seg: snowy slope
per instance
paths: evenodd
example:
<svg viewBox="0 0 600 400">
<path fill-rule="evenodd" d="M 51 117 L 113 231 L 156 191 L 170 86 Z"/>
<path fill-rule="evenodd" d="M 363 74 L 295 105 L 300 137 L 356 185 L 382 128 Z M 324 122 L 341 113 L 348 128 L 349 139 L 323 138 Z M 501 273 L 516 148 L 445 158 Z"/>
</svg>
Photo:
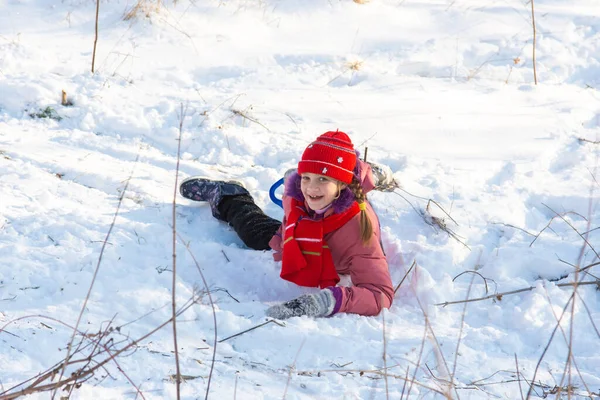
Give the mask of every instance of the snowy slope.
<svg viewBox="0 0 600 400">
<path fill-rule="evenodd" d="M 361 5 L 348 0 L 179 1 L 152 8 L 125 22 L 133 1 L 101 1 L 95 74 L 90 73 L 96 3 L 89 1 L 0 0 L 0 330 L 0 390 L 4 392 L 60 362 L 64 357 L 123 191 L 127 186 L 78 329 L 89 334 L 119 326 L 108 338 L 117 350 L 171 318 L 173 198 L 181 123 L 180 179 L 192 175 L 241 179 L 266 213 L 279 219 L 282 211 L 268 199 L 269 187 L 294 165 L 305 146 L 320 133 L 335 128 L 348 132 L 359 150 L 368 145 L 368 159 L 389 165 L 404 190 L 369 195 L 380 219 L 393 282 L 397 286 L 416 261 L 397 293 L 393 307 L 377 318 L 342 314 L 329 319 L 293 318 L 282 326 L 272 323 L 218 344 L 208 397 L 218 399 L 332 399 L 441 398 L 451 375 L 456 385 L 452 399 L 517 399 L 526 394 L 537 364 L 574 289 L 559 284 L 598 279 L 598 266 L 577 277 L 573 265 L 586 266 L 598 261 L 598 144 L 600 131 L 600 10 L 595 0 L 536 0 L 538 86 L 533 84 L 531 5 L 517 0 L 489 1 L 377 0 Z M 308 291 L 281 280 L 269 253 L 247 250 L 231 229 L 212 218 L 209 207 L 177 197 L 177 304 L 182 307 L 193 295 L 197 302 L 178 318 L 178 342 L 181 373 L 189 377 L 181 387 L 183 398 L 205 398 L 215 339 L 212 307 L 191 254 L 197 259 L 215 300 L 218 340 L 263 323 L 265 308 Z M 532 398 L 556 398 L 552 387 L 574 385 L 574 397 L 600 396 L 600 301 L 595 284 L 580 287 L 540 365 Z M 175 398 L 173 336 L 170 324 L 117 358 L 72 393 L 72 398 L 132 399 L 139 397 L 129 378 L 147 399 Z M 533 290 L 472 303 L 439 306 L 443 303 L 529 287 Z M 570 335 L 575 366 L 564 376 Z M 456 237 L 430 224 L 432 215 L 441 219 Z M 62 89 L 74 106 L 60 106 Z M 423 385 L 403 385 L 406 375 Z M 424 335 L 426 317 L 432 328 Z M 49 398 L 46 392 L 31 398 Z"/>
</svg>

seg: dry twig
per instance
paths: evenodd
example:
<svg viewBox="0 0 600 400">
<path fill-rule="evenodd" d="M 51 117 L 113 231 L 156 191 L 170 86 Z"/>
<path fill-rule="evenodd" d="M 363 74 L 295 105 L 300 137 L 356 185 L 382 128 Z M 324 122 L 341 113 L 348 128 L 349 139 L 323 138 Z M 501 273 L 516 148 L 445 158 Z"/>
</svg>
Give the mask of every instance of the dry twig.
<svg viewBox="0 0 600 400">
<path fill-rule="evenodd" d="M 519 386 L 520 396 L 521 396 L 521 400 L 524 400 L 523 393 L 521 385 L 521 382 L 519 368 L 518 361 L 516 353 L 514 355 L 518 382 Z"/>
<path fill-rule="evenodd" d="M 285 388 L 283 396 L 283 398 L 281 399 L 285 400 L 290 382 L 291 380 L 292 372 L 295 368 L 296 363 L 300 353 L 305 343 L 306 339 L 304 339 L 301 344 L 297 352 L 293 362 L 289 369 L 288 377 Z"/>
<path fill-rule="evenodd" d="M 569 352 L 567 361 L 565 364 L 565 371 L 567 370 L 571 361 L 575 367 L 582 382 L 588 392 L 590 393 L 589 388 L 582 375 L 574 357 L 572 353 Z M 550 304 L 550 308 L 553 315 L 557 324 L 559 323 L 558 318 L 554 311 L 553 305 L 550 296 L 546 290 L 545 294 L 549 304 Z M 570 348 L 570 343 L 564 330 L 562 326 L 559 324 L 560 330 L 566 345 Z M 560 383 L 558 386 L 558 393 L 559 395 L 562 390 L 564 379 L 564 372 Z M 573 313 L 571 316 L 571 321 L 573 318 Z M 558 399 L 561 396 L 557 396 Z"/>
<path fill-rule="evenodd" d="M 427 328 L 428 330 L 427 322 L 425 322 L 424 325 L 424 329 L 420 346 L 419 354 L 418 356 L 416 365 L 411 379 L 406 398 L 409 399 L 410 395 L 413 385 L 416 381 L 416 375 L 420 366 L 424 349 L 425 341 L 427 334 Z"/>
<path fill-rule="evenodd" d="M 398 379 L 404 381 L 406 378 L 402 375 L 389 374 L 387 371 L 383 371 L 380 369 L 374 370 L 370 370 L 350 369 L 348 370 L 333 369 L 329 370 L 307 370 L 295 371 L 299 375 L 316 375 L 330 372 L 339 373 L 358 373 L 360 377 L 369 374 L 374 374 L 372 375 L 382 376 L 387 373 L 390 378 Z M 430 391 L 443 395 L 447 394 L 439 389 L 425 384 L 414 379 L 409 380 L 410 383 Z"/>
<path fill-rule="evenodd" d="M 464 326 L 464 322 L 466 314 L 468 302 L 465 301 L 463 311 L 461 315 L 460 327 L 455 352 L 455 356 L 453 368 L 449 380 L 451 384 L 453 384 L 457 366 L 458 360 L 459 350 Z M 473 274 L 467 290 L 466 299 L 468 301 L 470 294 L 475 276 Z M 480 276 L 480 274 L 474 273 Z M 486 285 L 486 291 L 487 289 L 487 283 Z"/>
<path fill-rule="evenodd" d="M 584 219 L 584 220 L 588 220 L 585 217 L 578 213 L 571 211 L 563 213 L 557 213 L 545 204 L 541 203 L 555 213 L 556 215 L 552 217 L 543 229 L 536 235 L 535 234 L 534 240 L 530 243 L 529 247 L 531 247 L 534 243 L 545 230 L 548 229 L 555 218 L 561 218 L 566 221 L 564 218 L 565 215 L 567 215 L 571 214 L 576 215 Z"/>
<path fill-rule="evenodd" d="M 537 80 L 536 61 L 536 30 L 535 17 L 534 4 L 534 0 L 530 0 L 531 6 L 532 21 L 533 35 L 533 39 L 532 58 L 533 64 L 534 80 L 536 86 L 538 82 Z"/>
<path fill-rule="evenodd" d="M 481 274 L 476 271 L 466 270 L 468 271 L 464 271 L 453 278 L 452 281 L 454 282 L 457 278 L 466 273 L 470 273 L 475 274 L 479 276 L 483 279 L 485 287 L 486 293 L 487 295 L 488 293 L 488 287 L 487 282 L 488 278 L 483 277 Z M 491 281 L 495 283 L 496 283 L 494 280 L 490 279 L 489 280 Z M 472 282 L 471 280 L 471 284 L 472 286 Z"/>
<path fill-rule="evenodd" d="M 28 386 L 20 390 L 9 393 L 6 392 L 0 393 L 0 400 L 13 400 L 19 397 L 35 393 L 54 391 L 72 385 L 76 385 L 84 382 L 90 379 L 98 369 L 104 368 L 107 363 L 114 360 L 120 355 L 131 349 L 135 348 L 143 341 L 171 323 L 172 317 L 136 340 L 130 341 L 122 347 L 111 352 L 108 356 L 99 361 L 95 359 L 102 354 L 109 353 L 105 350 L 97 350 L 98 346 L 98 340 L 109 337 L 101 331 L 99 334 L 88 334 L 78 331 L 76 327 L 72 327 L 60 321 L 53 318 L 40 315 L 22 317 L 9 322 L 0 331 L 2 331 L 9 324 L 22 319 L 34 317 L 45 318 L 62 324 L 72 329 L 82 336 L 83 339 L 97 338 L 91 341 L 91 345 L 95 346 L 95 353 L 79 359 L 73 359 L 73 357 L 66 358 L 61 362 L 35 377 L 23 382 L 8 390 L 9 391 L 21 386 L 34 379 L 36 380 Z M 91 359 L 95 362 L 95 366 L 85 369 L 79 368 L 68 377 L 62 378 L 55 380 L 60 371 L 68 367 L 84 363 L 88 364 Z M 194 305 L 197 299 L 193 297 L 178 311 L 177 316 L 181 315 Z M 105 342 L 107 348 L 110 341 L 113 349 L 125 341 L 113 343 L 111 338 Z M 72 354 L 73 356 L 84 350 L 87 346 L 81 348 L 81 343 Z M 120 331 L 117 327 L 110 332 Z M 45 381 L 51 382 L 41 386 L 41 384 Z"/>
<path fill-rule="evenodd" d="M 84 312 L 86 308 L 100 268 L 106 246 L 109 238 L 114 227 L 126 192 L 140 156 L 140 153 L 138 152 L 131 172 L 129 176 L 121 193 L 114 216 L 106 236 L 103 242 L 93 276 L 81 309 L 70 340 L 68 345 L 64 363 L 60 373 L 58 381 L 60 381 L 64 375 L 68 361 L 69 361 L 71 354 L 73 343 Z M 55 397 L 57 388 L 52 392 L 52 399 Z"/>
<path fill-rule="evenodd" d="M 582 298 L 580 293 L 577 293 L 578 296 L 584 307 L 592 325 L 599 339 L 600 337 L 600 332 L 597 327 L 594 321 L 590 310 L 588 307 L 586 302 Z"/>
<path fill-rule="evenodd" d="M 249 116 L 245 112 L 238 110 L 234 109 L 230 109 L 233 114 L 234 115 L 241 116 L 241 117 L 259 125 L 269 132 L 271 132 L 270 129 L 256 119 Z"/>
<path fill-rule="evenodd" d="M 386 400 L 389 400 L 389 386 L 387 372 L 387 342 L 386 340 L 385 309 L 381 311 L 382 319 L 382 323 L 383 345 L 383 360 L 384 368 L 385 372 L 384 377 L 386 396 Z M 383 292 L 381 295 L 381 302 L 383 303 L 384 299 L 383 298 Z"/>
<path fill-rule="evenodd" d="M 100 0 L 96 0 L 95 24 L 95 32 L 93 48 L 92 61 L 92 63 L 91 69 L 92 75 L 95 71 L 95 60 L 96 52 L 98 37 L 99 12 L 99 8 Z"/>
<path fill-rule="evenodd" d="M 547 343 L 536 365 L 533 376 L 530 382 L 535 382 L 536 376 L 542 361 L 545 355 L 553 340 L 555 334 L 557 330 L 560 326 L 561 321 L 564 316 L 569 305 L 573 299 L 575 292 L 573 292 L 565 305 L 556 325 L 555 326 Z M 531 393 L 533 389 L 533 385 L 530 385 L 529 389 L 527 393 L 526 400 L 529 400 Z"/>
<path fill-rule="evenodd" d="M 446 307 L 444 306 L 455 304 L 461 304 L 467 302 L 473 302 L 486 300 L 490 299 L 494 299 L 498 301 L 502 300 L 503 296 L 508 295 L 520 293 L 530 291 L 536 288 L 536 286 L 531 286 L 529 287 L 515 290 L 501 293 L 497 293 L 482 297 L 466 300 L 451 301 L 447 301 L 443 303 L 438 303 L 434 305 Z M 600 281 L 586 281 L 582 282 L 574 282 L 558 284 L 555 286 L 560 287 L 572 287 L 576 285 L 580 286 L 589 285 L 596 285 L 600 290 Z"/>
<path fill-rule="evenodd" d="M 594 144 L 600 144 L 600 141 L 594 141 L 584 138 L 579 138 L 577 139 L 581 142 L 584 142 Z"/>
<path fill-rule="evenodd" d="M 205 400 L 207 400 L 209 395 L 211 380 L 214 368 L 215 361 L 216 357 L 217 341 L 217 334 L 218 336 L 216 313 L 215 307 L 208 284 L 201 269 L 200 265 L 189 247 L 189 243 L 186 243 L 178 233 L 179 239 L 184 245 L 195 264 L 205 287 L 208 298 L 211 305 L 213 317 L 214 337 L 213 348 L 213 352 L 211 362 L 211 366 L 207 382 L 207 387 L 205 395 Z"/>
<path fill-rule="evenodd" d="M 555 211 L 550 207 L 543 203 L 541 203 L 551 211 L 556 214 L 556 217 L 558 217 L 564 221 L 570 227 L 581 237 L 587 246 L 589 246 L 592 251 L 593 251 L 597 258 L 600 258 L 600 256 L 589 242 L 586 237 L 575 228 L 570 222 L 565 219 L 563 215 L 558 213 Z M 588 218 L 582 217 L 587 221 L 588 225 L 588 233 L 589 231 L 589 226 L 591 221 Z M 582 258 L 583 252 L 585 248 L 585 246 L 584 245 L 580 252 L 580 259 Z M 580 214 L 574 213 L 578 215 Z"/>
<path fill-rule="evenodd" d="M 400 400 L 403 400 L 406 387 L 406 386 L 408 379 L 409 371 L 409 367 L 407 367 L 402 389 Z"/>
<path fill-rule="evenodd" d="M 422 312 L 425 317 L 425 322 L 428 329 L 430 333 L 434 343 L 436 347 L 435 349 L 440 357 L 446 372 L 448 373 L 449 371 L 448 365 L 446 360 L 442 352 L 441 347 L 439 343 L 431 325 L 427 314 L 418 296 L 416 294 L 415 298 Z M 443 393 L 446 398 L 450 398 L 450 394 L 449 392 L 450 388 L 453 388 L 458 400 L 460 400 L 460 397 L 456 389 L 456 385 L 452 381 L 448 382 L 449 387 L 447 391 L 443 392 Z"/>
<path fill-rule="evenodd" d="M 176 398 L 179 400 L 181 396 L 180 392 L 181 378 L 178 343 L 177 336 L 176 309 L 176 293 L 177 273 L 176 250 L 177 233 L 176 220 L 177 193 L 178 191 L 178 177 L 180 165 L 181 144 L 183 124 L 187 110 L 187 105 L 185 110 L 183 104 L 180 105 L 179 124 L 179 130 L 177 154 L 175 176 L 175 180 L 172 205 L 172 282 L 172 301 L 173 333 L 174 351 L 176 367 L 175 383 L 176 385 Z"/>
<path fill-rule="evenodd" d="M 270 323 L 274 323 L 279 326 L 283 327 L 287 326 L 286 325 L 275 320 L 269 320 L 265 322 L 248 329 L 233 335 L 227 337 L 218 341 L 218 343 L 221 343 L 233 338 L 241 335 L 245 333 L 249 332 L 266 325 Z"/>
<path fill-rule="evenodd" d="M 396 293 L 408 275 L 412 270 L 416 264 L 416 260 L 414 260 L 411 266 L 405 274 L 401 281 L 399 283 L 394 290 L 394 293 Z"/>
<path fill-rule="evenodd" d="M 496 225 L 501 225 L 513 228 L 521 231 L 531 236 L 537 237 L 536 236 L 538 235 L 534 234 L 533 234 L 524 229 L 510 224 L 495 222 L 491 222 L 491 224 Z"/>
<path fill-rule="evenodd" d="M 414 195 L 404 189 L 400 187 L 399 189 L 412 196 L 419 199 L 427 201 L 427 205 L 425 211 L 419 210 L 409 201 L 403 196 L 399 193 L 395 191 L 392 192 L 404 199 L 423 220 L 426 224 L 430 226 L 435 230 L 435 226 L 438 226 L 441 230 L 445 231 L 448 235 L 470 250 L 470 247 L 460 239 L 460 237 L 452 230 L 448 227 L 443 218 L 439 218 L 434 216 L 430 213 L 429 208 L 430 203 L 432 203 L 439 207 L 456 225 L 458 225 L 454 219 L 436 202 L 434 200 Z"/>
</svg>

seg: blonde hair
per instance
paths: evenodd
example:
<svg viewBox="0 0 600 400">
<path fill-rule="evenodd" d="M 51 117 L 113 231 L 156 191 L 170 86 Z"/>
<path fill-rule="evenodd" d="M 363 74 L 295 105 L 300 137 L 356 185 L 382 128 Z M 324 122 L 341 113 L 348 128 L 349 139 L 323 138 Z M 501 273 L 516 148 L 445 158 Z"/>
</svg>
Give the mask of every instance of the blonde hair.
<svg viewBox="0 0 600 400">
<path fill-rule="evenodd" d="M 363 191 L 363 189 L 359 181 L 354 177 L 352 183 L 348 185 L 349 189 L 353 192 L 357 202 L 361 206 L 360 217 L 360 227 L 361 239 L 363 244 L 367 244 L 373 236 L 373 228 L 372 223 L 367 213 L 366 206 L 366 195 Z"/>
</svg>

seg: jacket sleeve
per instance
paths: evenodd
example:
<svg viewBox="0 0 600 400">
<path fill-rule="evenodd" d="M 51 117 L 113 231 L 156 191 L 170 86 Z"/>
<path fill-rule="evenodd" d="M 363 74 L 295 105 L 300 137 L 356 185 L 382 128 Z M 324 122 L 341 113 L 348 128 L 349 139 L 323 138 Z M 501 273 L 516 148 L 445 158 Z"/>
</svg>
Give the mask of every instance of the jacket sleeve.
<svg viewBox="0 0 600 400">
<path fill-rule="evenodd" d="M 373 237 L 368 245 L 363 244 L 358 234 L 359 230 L 359 216 L 354 218 L 331 235 L 328 241 L 338 274 L 349 274 L 354 287 L 337 287 L 333 289 L 336 300 L 335 312 L 354 313 L 367 316 L 376 315 L 384 308 L 389 308 L 393 301 L 394 293 L 387 262 L 380 243 L 380 232 L 377 218 L 369 204 L 368 208 L 369 216 L 373 224 L 374 232 Z"/>
</svg>

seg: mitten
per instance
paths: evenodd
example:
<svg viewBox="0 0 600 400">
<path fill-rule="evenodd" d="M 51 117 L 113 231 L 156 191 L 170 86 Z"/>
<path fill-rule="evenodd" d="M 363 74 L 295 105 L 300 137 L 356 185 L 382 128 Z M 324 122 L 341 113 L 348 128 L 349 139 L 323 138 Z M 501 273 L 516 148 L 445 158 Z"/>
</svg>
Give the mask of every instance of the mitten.
<svg viewBox="0 0 600 400">
<path fill-rule="evenodd" d="M 323 317 L 331 315 L 334 309 L 336 303 L 332 291 L 328 289 L 325 289 L 315 294 L 306 294 L 287 302 L 270 307 L 266 312 L 267 316 L 278 319 L 287 319 L 293 317 L 305 315 L 311 317 Z"/>
</svg>

